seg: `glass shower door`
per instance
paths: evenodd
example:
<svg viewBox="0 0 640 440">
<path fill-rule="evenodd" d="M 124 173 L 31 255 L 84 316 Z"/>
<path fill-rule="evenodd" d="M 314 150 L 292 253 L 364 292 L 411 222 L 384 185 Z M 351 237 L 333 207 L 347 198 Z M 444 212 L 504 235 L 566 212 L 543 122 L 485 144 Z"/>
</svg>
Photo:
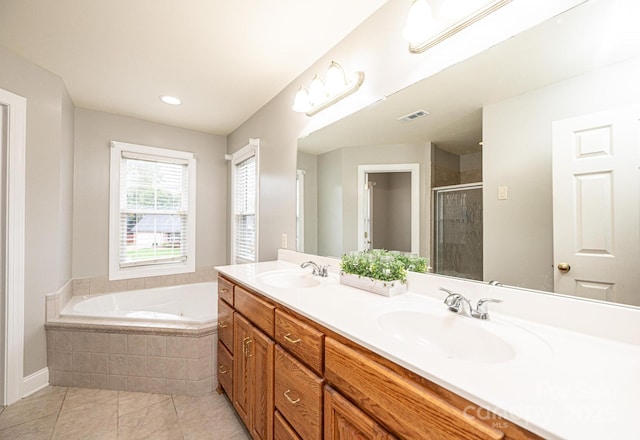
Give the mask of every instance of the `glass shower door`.
<svg viewBox="0 0 640 440">
<path fill-rule="evenodd" d="M 434 240 L 435 246 L 434 273 L 476 280 L 483 280 L 483 247 L 482 184 L 473 185 L 459 185 L 434 189 L 435 211 Z"/>
</svg>

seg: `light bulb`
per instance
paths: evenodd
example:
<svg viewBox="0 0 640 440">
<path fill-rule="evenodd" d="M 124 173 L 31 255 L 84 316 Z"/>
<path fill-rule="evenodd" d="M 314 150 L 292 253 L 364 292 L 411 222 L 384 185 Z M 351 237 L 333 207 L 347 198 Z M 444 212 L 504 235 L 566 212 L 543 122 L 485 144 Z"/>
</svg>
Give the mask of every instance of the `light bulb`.
<svg viewBox="0 0 640 440">
<path fill-rule="evenodd" d="M 312 106 L 322 102 L 327 98 L 327 94 L 324 86 L 321 80 L 315 75 L 309 86 L 308 95 L 309 101 Z"/>
<path fill-rule="evenodd" d="M 332 61 L 332 62 L 327 72 L 325 82 L 325 89 L 329 96 L 336 96 L 345 89 L 346 85 L 346 79 L 344 71 L 341 66 L 337 63 Z"/>
<path fill-rule="evenodd" d="M 302 85 L 297 92 L 294 101 L 293 110 L 297 112 L 303 112 L 303 113 L 308 111 L 310 107 L 309 98 L 307 91 Z"/>
<path fill-rule="evenodd" d="M 411 43 L 418 43 L 426 41 L 433 31 L 435 27 L 435 23 L 433 17 L 430 7 L 426 0 L 415 0 L 411 6 L 407 17 L 407 21 L 403 30 L 403 38 Z"/>
</svg>

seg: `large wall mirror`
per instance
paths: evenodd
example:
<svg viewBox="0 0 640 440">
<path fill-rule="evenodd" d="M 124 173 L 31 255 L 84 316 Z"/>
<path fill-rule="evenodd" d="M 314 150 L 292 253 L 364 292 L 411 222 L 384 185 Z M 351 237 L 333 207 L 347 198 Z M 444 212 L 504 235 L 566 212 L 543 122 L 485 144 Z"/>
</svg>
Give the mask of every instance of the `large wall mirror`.
<svg viewBox="0 0 640 440">
<path fill-rule="evenodd" d="M 321 255 L 338 256 L 348 251 L 370 247 L 415 252 L 417 238 L 419 254 L 429 257 L 435 273 L 569 295 L 640 307 L 640 90 L 640 7 L 635 0 L 589 1 L 416 84 L 298 141 L 298 167 L 299 171 L 298 250 Z M 362 169 L 378 164 L 384 170 L 362 174 Z M 418 210 L 419 227 L 412 229 L 412 214 Z M 409 165 L 420 171 L 412 176 L 405 171 Z M 418 196 L 411 196 L 411 185 L 419 187 Z"/>
</svg>

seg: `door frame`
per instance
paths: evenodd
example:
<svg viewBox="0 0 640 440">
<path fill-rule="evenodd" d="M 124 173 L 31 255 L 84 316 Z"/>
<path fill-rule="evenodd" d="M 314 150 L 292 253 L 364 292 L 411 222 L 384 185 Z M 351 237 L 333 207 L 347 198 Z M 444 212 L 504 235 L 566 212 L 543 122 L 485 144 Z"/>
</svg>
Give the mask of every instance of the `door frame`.
<svg viewBox="0 0 640 440">
<path fill-rule="evenodd" d="M 7 173 L 6 190 L 6 229 L 2 232 L 6 235 L 5 248 L 1 250 L 5 253 L 4 318 L 4 344 L 2 356 L 4 389 L 2 391 L 2 405 L 8 405 L 22 398 L 24 375 L 24 343 L 25 245 L 25 180 L 26 158 L 26 98 L 0 88 L 0 104 L 7 106 L 8 114 L 6 168 Z"/>
<path fill-rule="evenodd" d="M 419 163 L 405 163 L 403 164 L 380 164 L 358 165 L 358 235 L 357 239 L 359 252 L 365 250 L 363 239 L 365 230 L 364 225 L 364 206 L 366 175 L 369 173 L 384 173 L 407 172 L 411 172 L 411 253 L 420 254 L 420 199 L 419 188 L 420 186 Z"/>
</svg>

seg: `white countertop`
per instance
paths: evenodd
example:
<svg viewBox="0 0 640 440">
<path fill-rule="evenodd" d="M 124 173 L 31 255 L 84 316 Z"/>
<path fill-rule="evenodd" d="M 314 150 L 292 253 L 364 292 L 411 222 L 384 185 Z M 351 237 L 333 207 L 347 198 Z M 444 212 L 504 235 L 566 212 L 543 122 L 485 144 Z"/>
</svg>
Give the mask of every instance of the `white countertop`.
<svg viewBox="0 0 640 440">
<path fill-rule="evenodd" d="M 322 285 L 310 288 L 275 288 L 260 282 L 258 275 L 267 271 L 295 269 L 300 266 L 283 260 L 259 263 L 218 267 L 220 273 L 251 288 L 359 344 L 501 416 L 545 438 L 556 439 L 640 439 L 640 428 L 636 421 L 640 413 L 640 346 L 587 335 L 565 329 L 523 320 L 491 310 L 491 321 L 483 321 L 454 314 L 447 309 L 440 299 L 412 291 L 395 297 L 381 296 L 339 284 L 335 276 L 322 280 Z M 386 310 L 414 308 L 445 315 L 446 320 L 469 320 L 465 325 L 479 326 L 479 332 L 486 331 L 498 334 L 516 348 L 516 356 L 508 361 L 492 363 L 452 358 L 416 343 L 402 342 L 379 324 L 378 317 Z M 606 322 L 593 322 L 594 326 L 602 325 Z"/>
</svg>

